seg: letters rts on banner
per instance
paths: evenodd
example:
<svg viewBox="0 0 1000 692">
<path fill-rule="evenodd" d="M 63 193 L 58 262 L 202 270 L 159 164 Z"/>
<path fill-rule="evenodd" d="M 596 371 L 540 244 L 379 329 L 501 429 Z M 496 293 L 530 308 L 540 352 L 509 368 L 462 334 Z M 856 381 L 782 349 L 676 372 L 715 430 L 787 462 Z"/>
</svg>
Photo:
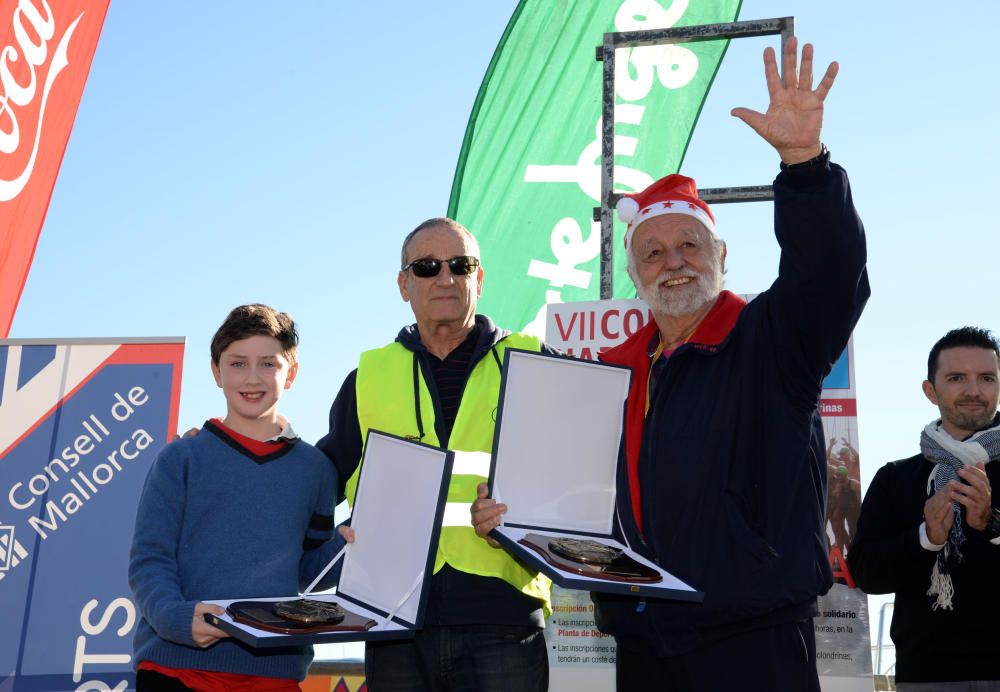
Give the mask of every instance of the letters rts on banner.
<svg viewBox="0 0 1000 692">
<path fill-rule="evenodd" d="M 823 692 L 868 692 L 873 688 L 867 598 L 856 586 L 848 570 L 845 559 L 856 527 L 861 501 L 856 411 L 856 397 L 852 341 L 825 380 L 821 401 L 821 413 L 828 446 L 828 533 L 831 547 L 830 558 L 835 580 L 834 586 L 819 602 L 821 616 L 816 619 L 817 664 Z M 643 327 L 652 317 L 645 303 L 637 299 L 548 304 L 545 341 L 569 355 L 595 360 L 600 352 L 621 342 Z M 554 596 L 555 613 L 546 629 L 551 666 L 600 667 L 608 659 L 614 664 L 614 639 L 594 640 L 593 614 L 572 592 L 556 589 Z M 572 614 L 573 627 L 559 625 L 565 613 Z M 596 661 L 591 654 L 599 642 L 600 651 Z M 585 662 L 576 653 L 592 657 Z"/>
<path fill-rule="evenodd" d="M 7 336 L 24 285 L 103 24 L 109 0 L 0 0 L 0 339 Z"/>
<path fill-rule="evenodd" d="M 153 458 L 176 431 L 184 339 L 149 340 L 0 340 L 0 677 L 0 690 L 124 690 L 133 686 L 132 637 L 138 616 L 127 582 L 128 553 L 139 495 Z"/>
</svg>

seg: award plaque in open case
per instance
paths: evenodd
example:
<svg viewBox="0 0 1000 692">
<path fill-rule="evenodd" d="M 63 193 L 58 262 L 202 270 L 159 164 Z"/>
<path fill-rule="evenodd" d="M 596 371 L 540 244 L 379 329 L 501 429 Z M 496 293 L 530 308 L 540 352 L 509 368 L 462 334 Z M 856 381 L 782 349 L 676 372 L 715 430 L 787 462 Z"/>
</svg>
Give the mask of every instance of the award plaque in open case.
<svg viewBox="0 0 1000 692">
<path fill-rule="evenodd" d="M 616 507 L 616 477 L 631 370 L 624 367 L 509 348 L 504 355 L 503 379 L 493 445 L 490 479 L 491 496 L 509 507 L 500 524 L 491 534 L 512 554 L 548 575 L 557 584 L 565 588 L 628 594 L 687 601 L 701 601 L 704 595 L 613 538 Z"/>
<path fill-rule="evenodd" d="M 244 601 L 222 600 L 213 602 L 228 608 L 226 614 L 206 617 L 209 622 L 251 646 L 262 648 L 337 642 L 412 638 L 422 623 L 454 456 L 451 452 L 372 430 L 367 436 L 351 523 L 357 537 L 355 543 L 347 547 L 336 594 L 312 594 L 290 595 Z M 337 623 L 339 613 L 321 612 L 338 610 L 321 605 L 337 603 L 345 618 Z"/>
</svg>

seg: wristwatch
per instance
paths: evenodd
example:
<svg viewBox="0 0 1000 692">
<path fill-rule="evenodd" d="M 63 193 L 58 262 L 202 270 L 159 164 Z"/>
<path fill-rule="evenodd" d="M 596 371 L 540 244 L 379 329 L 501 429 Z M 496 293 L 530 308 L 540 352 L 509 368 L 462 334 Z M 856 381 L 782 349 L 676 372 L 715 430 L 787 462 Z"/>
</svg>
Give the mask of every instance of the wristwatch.
<svg viewBox="0 0 1000 692">
<path fill-rule="evenodd" d="M 787 164 L 782 161 L 780 167 L 782 171 L 791 172 L 803 172 L 821 168 L 830 160 L 830 154 L 829 150 L 825 144 L 821 143 L 821 149 L 818 155 L 808 160 L 793 164 Z"/>
<path fill-rule="evenodd" d="M 1000 510 L 993 508 L 990 517 L 987 522 L 986 526 L 982 532 L 988 540 L 993 540 L 1000 537 Z"/>
</svg>

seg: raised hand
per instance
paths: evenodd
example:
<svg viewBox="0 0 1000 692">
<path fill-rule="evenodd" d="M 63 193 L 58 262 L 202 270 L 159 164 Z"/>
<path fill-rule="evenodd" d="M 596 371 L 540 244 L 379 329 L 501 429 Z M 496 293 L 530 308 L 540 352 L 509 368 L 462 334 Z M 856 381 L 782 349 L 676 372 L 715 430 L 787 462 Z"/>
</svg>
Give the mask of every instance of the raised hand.
<svg viewBox="0 0 1000 692">
<path fill-rule="evenodd" d="M 807 43 L 802 50 L 801 66 L 798 66 L 797 38 L 793 37 L 787 41 L 782 58 L 783 62 L 784 83 L 778 73 L 774 49 L 769 47 L 764 52 L 765 76 L 771 101 L 765 114 L 745 108 L 734 108 L 730 114 L 742 120 L 777 150 L 783 162 L 793 164 L 811 159 L 821 152 L 820 138 L 824 101 L 833 84 L 839 68 L 838 63 L 832 61 L 817 88 L 813 90 L 813 46 Z"/>
</svg>

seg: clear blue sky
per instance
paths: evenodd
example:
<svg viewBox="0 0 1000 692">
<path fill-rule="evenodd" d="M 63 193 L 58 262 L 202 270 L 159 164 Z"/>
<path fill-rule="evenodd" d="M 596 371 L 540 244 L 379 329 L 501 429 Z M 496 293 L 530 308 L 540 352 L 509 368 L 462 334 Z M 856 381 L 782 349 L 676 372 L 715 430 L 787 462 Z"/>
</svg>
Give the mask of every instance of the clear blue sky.
<svg viewBox="0 0 1000 692">
<path fill-rule="evenodd" d="M 184 336 L 188 339 L 180 419 L 185 428 L 224 411 L 224 402 L 209 374 L 208 340 L 230 307 L 261 300 L 294 314 L 302 334 L 300 378 L 282 406 L 307 440 L 325 433 L 328 406 L 361 350 L 387 343 L 411 317 L 395 286 L 399 242 L 418 221 L 444 213 L 466 121 L 491 54 L 515 4 L 515 0 L 356 3 L 297 0 L 288 3 L 181 0 L 165 3 L 113 0 L 11 337 Z M 856 333 L 861 455 L 866 483 L 881 463 L 915 453 L 919 430 L 935 413 L 919 390 L 928 347 L 947 329 L 970 322 L 1000 330 L 995 294 L 998 230 L 990 209 L 998 194 L 996 52 L 985 30 L 1000 21 L 1000 5 L 994 0 L 967 0 L 944 11 L 939 2 L 814 3 L 744 0 L 741 19 L 796 15 L 798 36 L 816 43 L 818 62 L 839 59 L 842 71 L 828 101 L 824 140 L 852 177 L 855 199 L 868 231 L 873 296 Z M 705 186 L 767 184 L 777 171 L 777 157 L 746 126 L 727 115 L 732 106 L 766 107 L 760 52 L 775 39 L 735 41 L 723 65 L 682 169 Z M 768 203 L 717 208 L 720 231 L 729 243 L 728 287 L 738 292 L 760 291 L 772 281 L 778 262 Z"/>
</svg>

